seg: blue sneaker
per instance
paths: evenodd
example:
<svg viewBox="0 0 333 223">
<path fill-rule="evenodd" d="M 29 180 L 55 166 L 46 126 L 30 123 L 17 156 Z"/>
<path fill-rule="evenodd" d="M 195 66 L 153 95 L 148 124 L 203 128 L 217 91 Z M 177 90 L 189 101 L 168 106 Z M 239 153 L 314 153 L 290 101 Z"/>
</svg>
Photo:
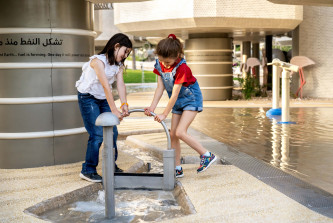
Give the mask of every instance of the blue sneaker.
<svg viewBox="0 0 333 223">
<path fill-rule="evenodd" d="M 210 156 L 204 156 L 202 155 L 200 156 L 201 160 L 199 168 L 197 169 L 197 173 L 199 173 L 204 171 L 212 164 L 217 160 L 216 156 L 210 152 Z"/>
<path fill-rule="evenodd" d="M 184 175 L 182 167 L 181 170 L 177 170 L 176 168 L 175 172 L 176 170 L 176 178 L 182 178 Z"/>
</svg>

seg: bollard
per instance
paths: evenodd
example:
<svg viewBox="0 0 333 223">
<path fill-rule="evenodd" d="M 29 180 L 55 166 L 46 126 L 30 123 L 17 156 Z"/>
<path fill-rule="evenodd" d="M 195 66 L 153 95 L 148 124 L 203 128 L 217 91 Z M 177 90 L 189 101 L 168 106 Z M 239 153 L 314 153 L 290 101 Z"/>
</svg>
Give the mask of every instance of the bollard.
<svg viewBox="0 0 333 223">
<path fill-rule="evenodd" d="M 103 135 L 104 147 L 102 157 L 103 157 L 102 172 L 103 181 L 103 185 L 105 192 L 105 215 L 108 220 L 115 216 L 115 209 L 114 186 L 114 172 L 115 166 L 113 146 L 113 126 L 120 124 L 119 119 L 115 115 L 110 112 L 105 112 L 98 116 L 96 120 L 96 126 L 103 126 Z"/>
</svg>

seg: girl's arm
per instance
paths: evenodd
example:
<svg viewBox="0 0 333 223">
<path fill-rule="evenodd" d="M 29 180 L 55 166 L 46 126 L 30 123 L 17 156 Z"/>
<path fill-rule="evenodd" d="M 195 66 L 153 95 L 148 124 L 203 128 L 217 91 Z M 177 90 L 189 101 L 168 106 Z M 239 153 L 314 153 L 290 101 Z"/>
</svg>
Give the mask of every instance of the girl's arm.
<svg viewBox="0 0 333 223">
<path fill-rule="evenodd" d="M 178 96 L 182 86 L 182 84 L 175 84 L 172 91 L 172 94 L 164 111 L 162 114 L 155 116 L 155 121 L 156 121 L 160 122 L 164 120 L 170 112 L 175 104 L 178 98 Z"/>
<path fill-rule="evenodd" d="M 111 88 L 107 79 L 104 68 L 104 63 L 98 59 L 96 58 L 91 61 L 90 65 L 94 70 L 100 82 L 103 87 L 107 101 L 110 107 L 112 113 L 118 117 L 120 121 L 123 118 L 120 112 L 117 110 L 112 93 Z"/>
<path fill-rule="evenodd" d="M 117 74 L 117 87 L 120 100 L 122 105 L 121 107 L 124 117 L 128 116 L 129 115 L 128 110 L 127 97 L 126 88 L 123 77 L 123 68 L 125 67 L 121 67 L 119 70 L 119 72 Z"/>
<path fill-rule="evenodd" d="M 158 80 L 157 87 L 155 91 L 153 100 L 150 106 L 151 107 L 145 108 L 145 114 L 149 116 L 151 116 L 150 112 L 154 112 L 155 108 L 156 110 L 157 105 L 161 98 L 163 94 L 164 89 L 164 85 L 161 77 L 159 76 L 158 75 Z"/>
</svg>

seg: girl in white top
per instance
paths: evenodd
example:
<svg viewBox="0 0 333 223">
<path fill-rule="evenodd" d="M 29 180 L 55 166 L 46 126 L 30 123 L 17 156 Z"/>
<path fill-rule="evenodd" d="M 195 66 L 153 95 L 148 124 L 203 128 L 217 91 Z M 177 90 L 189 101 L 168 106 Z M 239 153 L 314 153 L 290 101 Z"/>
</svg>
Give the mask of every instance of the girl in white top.
<svg viewBox="0 0 333 223">
<path fill-rule="evenodd" d="M 91 56 L 89 61 L 83 65 L 81 78 L 75 83 L 78 91 L 78 99 L 80 110 L 86 130 L 89 134 L 89 138 L 87 148 L 85 161 L 82 165 L 82 170 L 79 177 L 92 182 L 102 182 L 102 177 L 97 174 L 96 168 L 98 164 L 99 150 L 103 140 L 103 130 L 101 126 L 96 126 L 95 122 L 98 116 L 104 112 L 111 112 L 118 117 L 120 121 L 125 117 L 129 115 L 128 110 L 128 106 L 126 96 L 126 89 L 123 78 L 123 65 L 125 60 L 132 50 L 132 44 L 128 37 L 121 33 L 113 35 L 104 48 L 99 54 Z M 117 80 L 117 88 L 121 104 L 122 113 L 116 107 L 112 93 L 112 83 Z M 118 132 L 116 126 L 114 126 L 114 135 L 115 161 L 117 158 L 117 144 L 116 144 Z M 116 171 L 121 172 L 122 170 L 115 166 Z"/>
</svg>

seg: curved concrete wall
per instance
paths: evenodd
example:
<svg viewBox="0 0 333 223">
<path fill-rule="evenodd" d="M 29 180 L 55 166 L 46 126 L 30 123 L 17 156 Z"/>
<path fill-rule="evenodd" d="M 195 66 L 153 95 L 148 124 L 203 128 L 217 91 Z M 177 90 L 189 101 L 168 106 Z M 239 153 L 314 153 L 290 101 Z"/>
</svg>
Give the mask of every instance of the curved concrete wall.
<svg viewBox="0 0 333 223">
<path fill-rule="evenodd" d="M 199 83 L 203 96 L 203 100 L 224 100 L 231 99 L 232 95 L 233 82 L 232 63 L 232 42 L 231 38 L 209 38 L 205 37 L 201 38 L 189 36 L 191 37 L 185 42 L 185 56 L 188 65 L 197 79 Z"/>
<path fill-rule="evenodd" d="M 96 34 L 93 30 L 93 4 L 83 0 L 36 0 L 32 1 L 26 0 L 1 2 L 0 9 L 0 114 L 1 119 L 0 126 L 0 168 L 21 168 L 68 163 L 83 160 L 85 155 L 87 135 L 82 122 L 77 102 L 75 83 L 81 74 L 82 65 L 94 51 L 94 38 Z"/>
</svg>

